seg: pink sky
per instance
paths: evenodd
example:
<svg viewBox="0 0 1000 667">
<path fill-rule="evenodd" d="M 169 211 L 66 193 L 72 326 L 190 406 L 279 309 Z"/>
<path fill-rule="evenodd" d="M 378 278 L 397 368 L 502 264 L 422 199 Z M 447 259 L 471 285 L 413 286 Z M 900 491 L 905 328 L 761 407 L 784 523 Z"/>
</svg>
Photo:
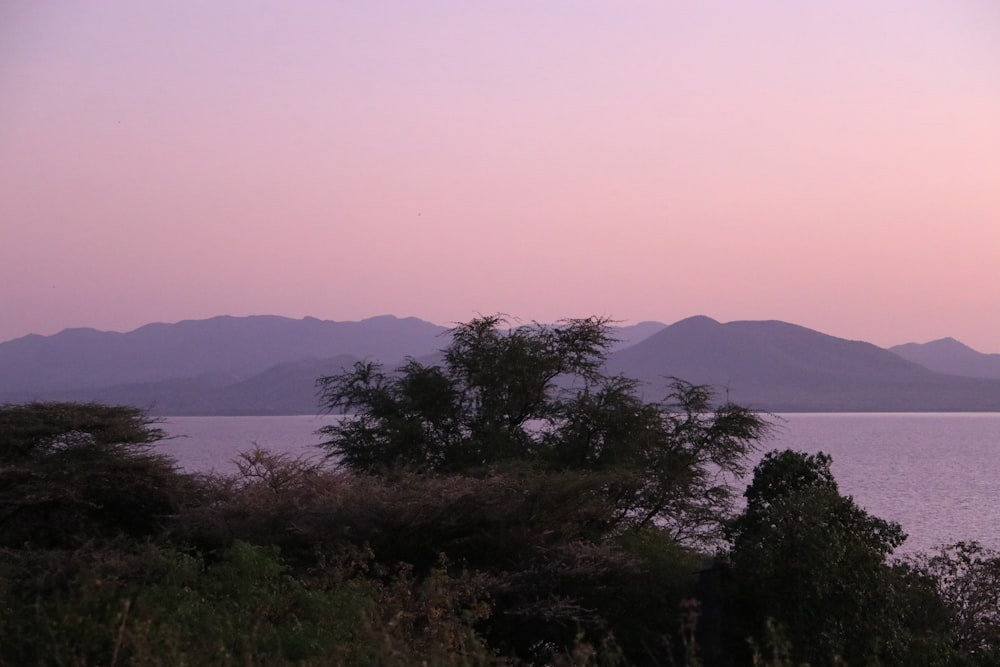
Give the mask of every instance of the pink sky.
<svg viewBox="0 0 1000 667">
<path fill-rule="evenodd" d="M 616 0 L 249 2 L 14 2 L 0 6 L 0 340 L 82 326 L 125 331 L 149 322 L 256 313 L 350 321 L 390 312 L 445 324 L 499 311 L 539 322 L 600 313 L 628 322 L 708 315 L 720 320 L 779 319 L 883 346 L 953 336 L 983 352 L 1000 352 L 1000 12 L 994 0 L 620 2 Z"/>
</svg>

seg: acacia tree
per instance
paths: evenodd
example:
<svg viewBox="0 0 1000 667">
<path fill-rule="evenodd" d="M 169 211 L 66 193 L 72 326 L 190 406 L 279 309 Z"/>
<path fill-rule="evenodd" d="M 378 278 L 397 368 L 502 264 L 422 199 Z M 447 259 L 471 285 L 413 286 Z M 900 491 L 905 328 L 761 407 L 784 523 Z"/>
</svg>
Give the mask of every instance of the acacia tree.
<svg viewBox="0 0 1000 667">
<path fill-rule="evenodd" d="M 615 499 L 618 525 L 644 526 L 655 525 L 687 540 L 713 536 L 732 499 L 730 480 L 743 473 L 743 459 L 766 432 L 767 424 L 757 413 L 733 404 L 714 405 L 709 389 L 674 380 L 664 401 L 645 401 L 635 380 L 605 374 L 602 369 L 613 339 L 608 320 L 596 317 L 563 321 L 555 326 L 533 324 L 508 328 L 504 316 L 483 316 L 454 328 L 440 364 L 429 365 L 411 360 L 392 373 L 376 362 L 359 362 L 353 369 L 318 380 L 322 404 L 329 412 L 349 412 L 351 416 L 322 429 L 327 451 L 349 470 L 377 475 L 404 468 L 429 473 L 482 473 L 509 464 L 530 465 L 544 471 L 577 471 L 591 475 L 596 490 Z"/>
<path fill-rule="evenodd" d="M 178 500 L 187 483 L 169 458 L 155 451 L 150 445 L 164 438 L 164 432 L 141 410 L 134 407 L 52 402 L 0 405 L 0 546 L 71 546 L 87 539 L 125 533 L 133 536 L 154 534 L 176 510 Z"/>
</svg>

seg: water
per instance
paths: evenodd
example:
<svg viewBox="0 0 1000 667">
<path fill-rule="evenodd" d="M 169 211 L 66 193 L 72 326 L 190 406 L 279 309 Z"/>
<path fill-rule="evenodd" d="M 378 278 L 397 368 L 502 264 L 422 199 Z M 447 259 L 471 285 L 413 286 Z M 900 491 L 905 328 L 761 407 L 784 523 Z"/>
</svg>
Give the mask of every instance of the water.
<svg viewBox="0 0 1000 667">
<path fill-rule="evenodd" d="M 973 538 L 996 550 L 1000 548 L 1000 413 L 852 414 L 778 414 L 775 433 L 763 443 L 763 450 L 790 448 L 811 453 L 823 451 L 833 456 L 832 470 L 843 494 L 853 496 L 856 502 L 874 515 L 899 522 L 910 536 L 901 551 L 925 550 L 944 543 Z M 183 436 L 160 443 L 163 450 L 173 456 L 184 469 L 193 472 L 215 470 L 222 473 L 234 471 L 233 458 L 256 445 L 293 455 L 322 456 L 316 430 L 338 419 L 333 416 L 286 416 L 278 417 L 170 417 L 163 426 L 171 434 Z"/>
<path fill-rule="evenodd" d="M 167 417 L 160 426 L 172 437 L 159 445 L 162 451 L 173 457 L 183 469 L 189 472 L 209 472 L 230 473 L 236 470 L 234 460 L 240 452 L 247 451 L 258 445 L 269 450 L 295 456 L 320 457 L 325 453 L 318 447 L 323 438 L 315 432 L 322 427 L 335 422 L 338 418 L 334 416 L 240 416 L 236 417 Z"/>
<path fill-rule="evenodd" d="M 767 449 L 790 448 L 811 453 L 822 451 L 833 456 L 832 470 L 843 494 L 853 496 L 858 504 L 874 515 L 900 523 L 909 536 L 901 551 L 925 550 L 941 544 L 974 539 L 994 549 L 1000 549 L 1000 453 L 1000 413 L 866 414 L 797 414 L 779 416 L 777 434 L 765 444 Z"/>
</svg>

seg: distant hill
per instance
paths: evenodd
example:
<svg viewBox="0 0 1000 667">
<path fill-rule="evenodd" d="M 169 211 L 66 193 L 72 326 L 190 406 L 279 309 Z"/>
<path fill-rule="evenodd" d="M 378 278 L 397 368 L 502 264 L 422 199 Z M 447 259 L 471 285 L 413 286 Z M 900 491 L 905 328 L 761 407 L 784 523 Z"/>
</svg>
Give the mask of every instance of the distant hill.
<svg viewBox="0 0 1000 667">
<path fill-rule="evenodd" d="M 620 327 L 615 327 L 614 334 L 616 341 L 610 348 L 614 351 L 620 350 L 638 343 L 661 331 L 667 327 L 665 323 L 650 321 L 645 321 L 632 325 Z"/>
<path fill-rule="evenodd" d="M 988 354 L 979 352 L 952 338 L 944 338 L 923 344 L 909 343 L 888 348 L 894 353 L 908 360 L 940 373 L 973 377 L 1000 379 L 1000 354 Z"/>
<path fill-rule="evenodd" d="M 377 317 L 355 322 L 336 322 L 307 318 L 300 320 L 273 316 L 223 317 L 166 324 L 150 324 L 128 333 L 104 332 L 91 329 L 70 329 L 48 337 L 32 335 L 0 344 L 0 395 L 102 388 L 118 385 L 201 378 L 210 375 L 232 382 L 249 378 L 277 364 L 349 354 L 361 358 L 400 359 L 408 355 L 423 355 L 435 352 L 448 342 L 440 336 L 448 329 L 415 318 Z"/>
<path fill-rule="evenodd" d="M 447 345 L 447 328 L 417 319 L 382 316 L 355 322 L 337 322 L 306 318 L 299 320 L 274 316 L 222 317 L 147 325 L 128 333 L 107 332 L 90 329 L 70 329 L 51 336 L 30 335 L 0 344 L 0 403 L 32 400 L 74 400 L 137 405 L 160 415 L 313 414 L 319 408 L 315 382 L 320 375 L 336 373 L 360 359 L 377 359 L 392 367 L 411 356 L 427 363 L 438 363 L 440 349 Z M 637 341 L 667 326 L 661 323 L 645 322 L 615 329 L 616 349 Z"/>
<path fill-rule="evenodd" d="M 723 324 L 706 317 L 694 317 L 677 322 L 641 342 L 611 355 L 608 370 L 646 381 L 649 393 L 662 392 L 669 376 L 713 386 L 722 398 L 767 411 L 911 411 L 1000 410 L 1000 381 L 942 375 L 871 344 L 837 338 L 796 325 L 774 321 L 748 321 Z"/>
<path fill-rule="evenodd" d="M 118 385 L 110 387 L 46 392 L 43 398 L 53 400 L 90 401 L 111 404 L 130 404 L 147 410 L 150 414 L 163 416 L 172 415 L 202 416 L 217 415 L 281 415 L 314 414 L 319 412 L 318 392 L 316 382 L 320 376 L 336 374 L 351 367 L 359 359 L 351 355 L 343 355 L 330 359 L 283 362 L 247 379 L 223 384 L 208 376 L 178 380 Z"/>
<path fill-rule="evenodd" d="M 152 324 L 126 334 L 74 328 L 49 337 L 29 336 L 0 344 L 0 402 L 35 400 L 91 400 L 140 406 L 155 415 L 315 414 L 319 408 L 315 382 L 320 375 L 337 373 L 363 357 L 383 361 L 391 369 L 410 356 L 427 363 L 437 363 L 440 349 L 447 345 L 446 328 L 414 318 L 377 317 L 357 322 L 338 322 L 265 316 L 244 318 L 224 317 L 170 324 Z M 770 411 L 1000 411 L 1000 380 L 940 374 L 870 343 L 840 339 L 796 325 L 776 321 L 720 323 L 707 317 L 692 317 L 669 326 L 651 321 L 614 330 L 617 339 L 606 369 L 645 381 L 648 398 L 662 398 L 669 375 L 715 387 L 718 396 L 758 409 Z"/>
</svg>

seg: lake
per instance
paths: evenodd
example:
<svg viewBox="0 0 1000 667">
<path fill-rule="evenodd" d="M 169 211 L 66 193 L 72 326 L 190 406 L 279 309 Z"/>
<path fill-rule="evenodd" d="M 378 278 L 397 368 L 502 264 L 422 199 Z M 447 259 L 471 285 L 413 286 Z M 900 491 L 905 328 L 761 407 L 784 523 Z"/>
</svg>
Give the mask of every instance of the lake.
<svg viewBox="0 0 1000 667">
<path fill-rule="evenodd" d="M 1000 550 L 1000 413 L 821 413 L 774 415 L 775 433 L 763 443 L 763 450 L 790 448 L 811 453 L 822 451 L 833 456 L 833 471 L 843 493 L 854 497 L 858 504 L 877 516 L 899 522 L 910 536 L 901 551 L 924 550 L 943 543 L 975 539 L 992 548 Z M 171 417 L 162 425 L 169 434 L 180 436 L 160 443 L 161 449 L 175 458 L 181 467 L 190 472 L 233 472 L 235 455 L 257 444 L 275 451 L 312 456 L 322 455 L 316 430 L 337 420 L 335 416 Z"/>
</svg>

